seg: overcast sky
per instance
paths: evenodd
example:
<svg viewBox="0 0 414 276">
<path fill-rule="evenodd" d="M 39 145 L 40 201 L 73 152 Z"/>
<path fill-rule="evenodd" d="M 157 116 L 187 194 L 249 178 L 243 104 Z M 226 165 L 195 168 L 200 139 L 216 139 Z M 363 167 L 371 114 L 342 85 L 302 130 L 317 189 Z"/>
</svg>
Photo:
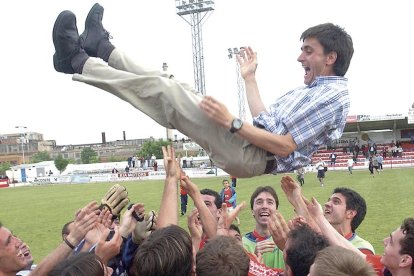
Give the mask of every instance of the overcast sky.
<svg viewBox="0 0 414 276">
<path fill-rule="evenodd" d="M 259 64 L 257 75 L 261 95 L 267 106 L 275 99 L 290 90 L 303 84 L 304 70 L 296 60 L 300 52 L 300 35 L 308 27 L 322 23 L 331 22 L 342 26 L 353 37 L 355 52 L 348 74 L 351 103 L 350 115 L 365 114 L 375 115 L 398 114 L 406 115 L 414 100 L 412 56 L 414 22 L 409 1 L 338 1 L 316 0 L 312 1 L 236 0 L 216 0 L 215 11 L 210 13 L 203 26 L 206 90 L 207 94 L 222 100 L 234 114 L 238 115 L 237 86 L 235 61 L 227 58 L 227 48 L 250 45 L 258 52 Z M 72 10 L 77 16 L 79 33 L 83 32 L 86 15 L 95 1 L 83 0 L 35 1 L 29 0 L 17 1 L 2 1 L 0 5 L 0 25 L 2 29 L 1 49 L 1 113 L 0 134 L 17 132 L 16 126 L 26 126 L 28 131 L 43 133 L 46 140 L 56 140 L 58 145 L 101 142 L 101 132 L 106 132 L 107 141 L 122 139 L 122 131 L 126 132 L 127 139 L 154 137 L 165 137 L 165 129 L 128 104 L 106 92 L 71 80 L 71 75 L 59 74 L 53 69 L 52 57 L 54 50 L 52 39 L 52 28 L 57 15 L 64 9 Z M 167 62 L 170 69 L 178 79 L 193 84 L 191 26 L 176 14 L 175 0 L 121 1 L 101 0 L 100 4 L 104 6 L 104 26 L 113 36 L 113 44 L 147 67 L 161 68 L 163 62 Z"/>
</svg>

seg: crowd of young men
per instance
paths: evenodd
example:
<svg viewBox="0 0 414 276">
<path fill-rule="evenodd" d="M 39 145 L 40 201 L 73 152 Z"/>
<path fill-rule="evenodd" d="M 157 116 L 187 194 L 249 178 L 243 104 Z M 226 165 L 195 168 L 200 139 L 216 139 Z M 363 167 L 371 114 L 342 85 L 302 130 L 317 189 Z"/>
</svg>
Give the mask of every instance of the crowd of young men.
<svg viewBox="0 0 414 276">
<path fill-rule="evenodd" d="M 278 209 L 279 198 L 272 186 L 259 186 L 252 193 L 250 201 L 252 216 L 256 223 L 255 229 L 242 237 L 239 228 L 232 223 L 244 206 L 244 201 L 231 212 L 227 212 L 227 204 L 222 202 L 220 194 L 210 189 L 199 189 L 180 169 L 172 147 L 163 148 L 166 178 L 158 215 L 145 215 L 144 203 L 134 204 L 123 213 L 118 223 L 114 224 L 114 219 L 128 203 L 127 193 L 121 185 L 114 185 L 104 197 L 100 209 L 96 202 L 92 202 L 76 212 L 74 220 L 64 225 L 62 233 L 63 241 L 57 248 L 36 266 L 26 244 L 0 224 L 0 275 L 60 275 L 76 271 L 77 275 L 261 275 L 332 275 L 333 270 L 354 275 L 414 275 L 414 218 L 407 218 L 384 242 L 384 256 L 375 255 L 371 244 L 357 235 L 355 231 L 364 219 L 366 212 L 366 202 L 357 192 L 347 188 L 336 188 L 323 208 L 315 199 L 309 200 L 304 197 L 299 184 L 289 176 L 283 176 L 280 185 L 285 195 L 294 208 L 297 215 L 287 223 Z M 179 186 L 185 189 L 193 201 L 196 208 L 188 215 L 188 231 L 178 226 L 178 196 Z M 345 256 L 340 262 L 331 262 L 331 268 L 327 268 L 328 259 L 335 254 Z M 358 272 L 351 272 L 355 267 L 359 267 Z"/>
</svg>

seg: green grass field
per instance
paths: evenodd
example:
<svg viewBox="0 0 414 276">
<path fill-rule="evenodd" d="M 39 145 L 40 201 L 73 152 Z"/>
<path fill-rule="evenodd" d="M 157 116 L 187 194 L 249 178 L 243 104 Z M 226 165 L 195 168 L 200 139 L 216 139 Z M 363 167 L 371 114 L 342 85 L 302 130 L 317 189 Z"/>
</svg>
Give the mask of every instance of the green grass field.
<svg viewBox="0 0 414 276">
<path fill-rule="evenodd" d="M 16 235 L 25 241 L 30 247 L 37 263 L 61 242 L 61 228 L 63 224 L 72 219 L 76 210 L 92 200 L 99 201 L 113 183 L 95 183 L 93 184 L 62 184 L 0 189 L 0 221 Z M 324 187 L 319 186 L 315 173 L 309 173 L 305 175 L 304 194 L 309 197 L 315 196 L 322 205 L 330 196 L 334 187 L 346 186 L 359 192 L 367 201 L 368 211 L 364 221 L 357 231 L 359 235 L 373 243 L 378 255 L 383 253 L 382 239 L 402 223 L 403 218 L 414 216 L 414 168 L 408 169 L 387 169 L 382 173 L 372 178 L 369 174 L 368 170 L 356 171 L 351 175 L 344 171 L 328 171 Z M 267 175 L 248 179 L 238 179 L 237 191 L 238 197 L 238 202 L 246 201 L 248 208 L 244 209 L 240 215 L 241 223 L 240 229 L 244 233 L 251 231 L 254 227 L 254 220 L 251 215 L 249 202 L 251 194 L 257 186 L 266 185 L 271 185 L 276 188 L 280 202 L 279 209 L 287 220 L 292 218 L 294 213 L 292 207 L 287 201 L 280 187 L 281 175 L 271 176 Z M 153 209 L 158 210 L 163 187 L 163 181 L 138 181 L 121 183 L 127 187 L 131 202 L 144 202 L 147 210 Z M 200 188 L 210 188 L 219 191 L 222 187 L 221 183 L 222 178 L 214 178 L 192 179 Z M 180 217 L 180 225 L 186 229 L 186 217 Z M 194 206 L 189 200 L 189 210 Z"/>
</svg>

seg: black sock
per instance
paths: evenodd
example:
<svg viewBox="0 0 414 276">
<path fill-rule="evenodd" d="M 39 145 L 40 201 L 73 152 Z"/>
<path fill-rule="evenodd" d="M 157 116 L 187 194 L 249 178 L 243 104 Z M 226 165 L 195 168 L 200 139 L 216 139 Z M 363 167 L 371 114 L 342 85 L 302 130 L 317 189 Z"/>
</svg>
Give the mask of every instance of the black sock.
<svg viewBox="0 0 414 276">
<path fill-rule="evenodd" d="M 74 69 L 75 73 L 81 74 L 83 69 L 83 67 L 86 61 L 89 57 L 83 49 L 81 49 L 79 53 L 74 56 L 71 61 L 72 68 Z"/>
<path fill-rule="evenodd" d="M 97 56 L 104 60 L 106 62 L 108 62 L 109 58 L 110 55 L 115 48 L 115 47 L 109 40 L 103 39 L 102 39 L 99 44 L 97 52 Z"/>
</svg>

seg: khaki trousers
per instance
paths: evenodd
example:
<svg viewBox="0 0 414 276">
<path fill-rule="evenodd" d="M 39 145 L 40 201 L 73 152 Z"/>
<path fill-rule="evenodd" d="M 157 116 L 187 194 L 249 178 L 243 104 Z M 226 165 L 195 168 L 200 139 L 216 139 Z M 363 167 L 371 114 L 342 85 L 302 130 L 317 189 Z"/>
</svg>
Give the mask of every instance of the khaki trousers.
<svg viewBox="0 0 414 276">
<path fill-rule="evenodd" d="M 73 74 L 73 80 L 83 82 L 104 90 L 122 99 L 141 111 L 166 128 L 176 129 L 201 146 L 218 167 L 230 174 L 242 178 L 256 176 L 263 174 L 266 166 L 266 151 L 251 144 L 237 134 L 233 134 L 227 129 L 216 124 L 206 116 L 199 106 L 202 96 L 196 94 L 190 86 L 174 79 L 170 79 L 170 75 L 164 71 L 147 70 L 133 62 L 119 50 L 115 49 L 112 53 L 107 65 L 96 59 L 90 57 L 85 63 L 82 74 Z"/>
</svg>

